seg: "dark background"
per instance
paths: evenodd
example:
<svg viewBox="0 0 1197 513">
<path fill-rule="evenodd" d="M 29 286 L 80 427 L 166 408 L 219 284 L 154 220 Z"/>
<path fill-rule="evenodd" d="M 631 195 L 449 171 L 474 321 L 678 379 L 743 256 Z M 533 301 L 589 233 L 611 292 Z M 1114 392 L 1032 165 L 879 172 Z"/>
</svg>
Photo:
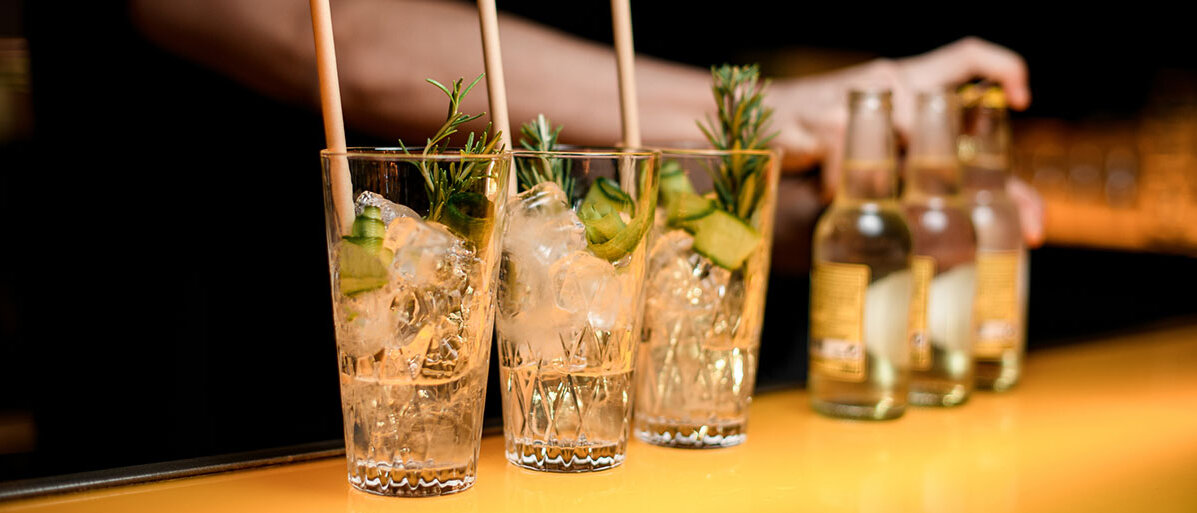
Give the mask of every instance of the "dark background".
<svg viewBox="0 0 1197 513">
<path fill-rule="evenodd" d="M 4 0 L 0 36 L 29 39 L 34 123 L 31 135 L 0 145 L 0 208 L 4 243 L 0 261 L 0 412 L 31 412 L 37 434 L 33 452 L 0 455 L 0 481 L 298 444 L 341 437 L 341 428 L 317 154 L 324 141 L 318 111 L 279 103 L 149 45 L 129 25 L 122 2 L 88 2 L 70 7 Z M 1191 33 L 1145 13 L 1039 12 L 1038 7 L 914 10 L 882 10 L 844 2 L 814 5 L 769 1 L 752 3 L 634 2 L 638 51 L 697 65 L 760 60 L 774 73 L 820 48 L 834 61 L 911 55 L 974 34 L 1020 51 L 1028 60 L 1035 104 L 1022 117 L 1129 119 L 1158 106 L 1151 98 L 1177 73 L 1195 73 Z M 1197 314 L 1197 304 L 1180 285 L 1197 283 L 1197 267 L 1189 257 L 1055 247 L 1033 250 L 1029 342 L 1031 351 Z M 805 381 L 807 279 L 803 272 L 775 272 L 770 282 L 759 384 L 766 389 Z M 607 2 L 502 2 L 499 7 L 601 42 L 611 40 Z M 350 132 L 352 146 L 386 142 Z"/>
</svg>

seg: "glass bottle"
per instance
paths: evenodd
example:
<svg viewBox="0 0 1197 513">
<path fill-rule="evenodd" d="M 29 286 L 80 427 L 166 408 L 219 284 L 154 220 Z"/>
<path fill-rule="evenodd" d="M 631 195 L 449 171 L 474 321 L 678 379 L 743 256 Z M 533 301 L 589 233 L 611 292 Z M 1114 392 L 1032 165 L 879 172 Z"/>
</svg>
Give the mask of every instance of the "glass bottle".
<svg viewBox="0 0 1197 513">
<path fill-rule="evenodd" d="M 909 367 L 908 318 L 911 289 L 911 237 L 896 197 L 896 172 L 891 93 L 887 91 L 852 91 L 849 95 L 850 113 L 840 187 L 831 206 L 820 218 L 814 233 L 811 285 L 811 320 L 809 390 L 814 410 L 829 416 L 862 419 L 888 419 L 902 416 L 907 402 Z"/>
<path fill-rule="evenodd" d="M 1025 347 L 1025 319 L 1028 277 L 1028 259 L 1016 206 L 1006 193 L 1009 171 L 1010 130 L 1003 91 L 995 86 L 975 86 L 964 91 L 964 125 L 958 141 L 958 155 L 962 166 L 963 192 L 977 235 L 977 294 L 974 308 L 975 342 L 974 347 L 975 383 L 978 388 L 1001 391 L 1011 388 L 1019 380 Z"/>
<path fill-rule="evenodd" d="M 942 90 L 920 93 L 917 98 L 914 124 L 907 156 L 903 205 L 913 240 L 912 274 L 913 284 L 910 319 L 911 365 L 910 400 L 912 404 L 928 406 L 955 406 L 965 402 L 973 388 L 972 346 L 973 342 L 972 310 L 974 306 L 976 234 L 960 193 L 960 171 L 957 159 L 956 138 L 959 114 L 954 95 Z"/>
</svg>

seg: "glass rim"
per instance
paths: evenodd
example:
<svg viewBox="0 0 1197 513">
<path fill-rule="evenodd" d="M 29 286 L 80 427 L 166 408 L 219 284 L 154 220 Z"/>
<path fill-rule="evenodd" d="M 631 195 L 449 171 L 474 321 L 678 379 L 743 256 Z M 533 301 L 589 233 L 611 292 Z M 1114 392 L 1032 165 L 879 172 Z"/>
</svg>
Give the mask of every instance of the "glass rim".
<svg viewBox="0 0 1197 513">
<path fill-rule="evenodd" d="M 383 160 L 428 160 L 449 161 L 472 160 L 500 160 L 510 156 L 512 152 L 507 150 L 497 153 L 462 154 L 460 147 L 448 148 L 446 152 L 423 154 L 423 147 L 417 148 L 409 148 L 402 146 L 394 146 L 392 147 L 349 147 L 344 152 L 322 149 L 319 154 L 323 157 L 340 157 Z"/>
<path fill-rule="evenodd" d="M 665 155 L 680 155 L 697 156 L 714 157 L 732 155 L 745 155 L 768 156 L 779 158 L 781 153 L 773 149 L 753 149 L 723 150 L 712 148 L 672 148 L 662 147 L 653 149 Z"/>
<path fill-rule="evenodd" d="M 513 157 L 541 157 L 564 158 L 604 158 L 627 157 L 651 157 L 659 153 L 657 150 L 648 148 L 599 147 L 566 145 L 557 145 L 561 149 L 546 151 L 538 150 L 516 149 L 511 151 Z"/>
</svg>

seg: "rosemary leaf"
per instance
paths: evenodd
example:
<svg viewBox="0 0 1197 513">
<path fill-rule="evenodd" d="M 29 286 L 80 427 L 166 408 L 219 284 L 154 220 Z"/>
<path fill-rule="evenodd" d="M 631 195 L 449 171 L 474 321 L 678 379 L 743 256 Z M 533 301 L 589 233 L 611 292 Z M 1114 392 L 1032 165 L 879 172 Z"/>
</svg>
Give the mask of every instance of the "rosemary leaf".
<svg viewBox="0 0 1197 513">
<path fill-rule="evenodd" d="M 764 149 L 778 133 L 769 131 L 773 110 L 764 104 L 764 91 L 769 82 L 759 80 L 759 69 L 758 65 L 736 66 L 726 65 L 712 68 L 712 88 L 717 107 L 716 122 L 709 116 L 698 122 L 699 129 L 715 149 L 727 151 Z M 752 217 L 763 195 L 763 185 L 766 160 L 756 156 L 730 155 L 723 158 L 718 169 L 709 169 L 717 194 L 717 204 L 725 211 L 746 220 Z"/>
</svg>

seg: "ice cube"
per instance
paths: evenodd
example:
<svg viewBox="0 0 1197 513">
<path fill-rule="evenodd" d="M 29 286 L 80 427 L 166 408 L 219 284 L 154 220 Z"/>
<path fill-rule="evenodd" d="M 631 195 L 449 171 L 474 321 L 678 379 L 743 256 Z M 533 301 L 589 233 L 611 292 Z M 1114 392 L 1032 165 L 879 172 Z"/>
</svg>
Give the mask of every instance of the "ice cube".
<svg viewBox="0 0 1197 513">
<path fill-rule="evenodd" d="M 504 241 L 505 249 L 512 254 L 518 264 L 548 266 L 573 251 L 586 249 L 585 227 L 569 207 L 568 199 L 555 183 L 544 182 L 518 195 L 509 211 L 509 219 Z"/>
<path fill-rule="evenodd" d="M 437 223 L 421 221 L 417 218 L 401 217 L 389 224 L 383 243 L 384 247 L 395 252 L 391 267 L 406 284 L 420 288 L 434 286 L 444 289 L 461 289 L 468 276 L 468 267 L 473 254 L 464 243 L 445 227 Z"/>
<path fill-rule="evenodd" d="M 339 298 L 337 312 L 337 338 L 343 352 L 358 359 L 365 355 L 380 355 L 371 370 L 389 383 L 425 377 L 446 377 L 468 367 L 462 363 L 470 351 L 464 349 L 480 331 L 483 316 L 470 316 L 474 290 L 469 278 L 475 259 L 471 246 L 437 223 L 424 222 L 417 216 L 399 215 L 389 221 L 383 245 L 394 254 L 390 264 L 390 282 L 380 289 Z"/>
<path fill-rule="evenodd" d="M 370 191 L 365 191 L 360 194 L 355 202 L 355 215 L 361 215 L 365 207 L 370 206 L 378 207 L 381 211 L 381 219 L 384 224 L 389 225 L 395 218 L 407 217 L 420 219 L 420 215 L 410 208 L 400 204 L 389 201 L 383 196 Z"/>
<path fill-rule="evenodd" d="M 649 315 L 656 311 L 668 311 L 689 310 L 695 316 L 714 310 L 726 295 L 731 278 L 731 272 L 716 265 L 707 258 L 695 252 L 692 247 L 693 239 L 687 232 L 675 230 L 666 233 L 659 237 L 650 254 L 649 295 Z"/>
<path fill-rule="evenodd" d="M 687 260 L 692 253 L 693 237 L 681 230 L 670 230 L 657 237 L 650 252 L 650 269 L 665 269 L 680 259 Z"/>
<path fill-rule="evenodd" d="M 449 377 L 467 369 L 468 354 L 467 347 L 459 325 L 453 322 L 448 318 L 441 318 L 436 325 L 424 359 L 421 375 L 426 378 L 437 379 Z"/>
<path fill-rule="evenodd" d="M 705 346 L 712 349 L 731 349 L 744 340 L 741 325 L 745 295 L 745 284 L 742 274 L 733 274 L 722 268 L 718 269 L 724 273 L 712 273 L 707 277 L 712 281 L 717 281 L 718 297 L 714 299 L 714 310 L 710 333 L 703 342 Z"/>
<path fill-rule="evenodd" d="M 557 262 L 550 270 L 557 306 L 567 312 L 585 314 L 591 325 L 597 329 L 612 329 L 621 311 L 621 307 L 631 301 L 622 297 L 621 285 L 614 267 L 607 261 L 584 251 L 577 251 Z"/>
<path fill-rule="evenodd" d="M 530 211 L 556 211 L 562 207 L 569 209 L 569 199 L 555 182 L 547 181 L 540 183 L 517 195 L 517 200 L 521 206 L 521 210 Z"/>
<path fill-rule="evenodd" d="M 337 339 L 342 351 L 354 357 L 374 354 L 386 347 L 393 338 L 395 325 L 390 321 L 390 306 L 395 296 L 401 292 L 402 287 L 394 283 L 389 283 L 381 289 L 338 298 L 335 312 L 336 316 Z"/>
<path fill-rule="evenodd" d="M 700 301 L 711 308 L 716 307 L 727 294 L 732 278 L 732 273 L 726 269 L 715 264 L 709 259 L 696 253 L 690 258 L 691 268 L 691 275 L 699 280 L 698 284 L 701 290 L 701 296 Z"/>
<path fill-rule="evenodd" d="M 504 344 L 513 344 L 516 348 L 517 363 L 562 361 L 565 357 L 565 346 L 571 342 L 575 325 L 584 324 L 585 318 L 562 310 L 550 301 L 538 305 L 535 309 L 519 312 L 512 316 L 498 318 L 498 329 Z"/>
</svg>

